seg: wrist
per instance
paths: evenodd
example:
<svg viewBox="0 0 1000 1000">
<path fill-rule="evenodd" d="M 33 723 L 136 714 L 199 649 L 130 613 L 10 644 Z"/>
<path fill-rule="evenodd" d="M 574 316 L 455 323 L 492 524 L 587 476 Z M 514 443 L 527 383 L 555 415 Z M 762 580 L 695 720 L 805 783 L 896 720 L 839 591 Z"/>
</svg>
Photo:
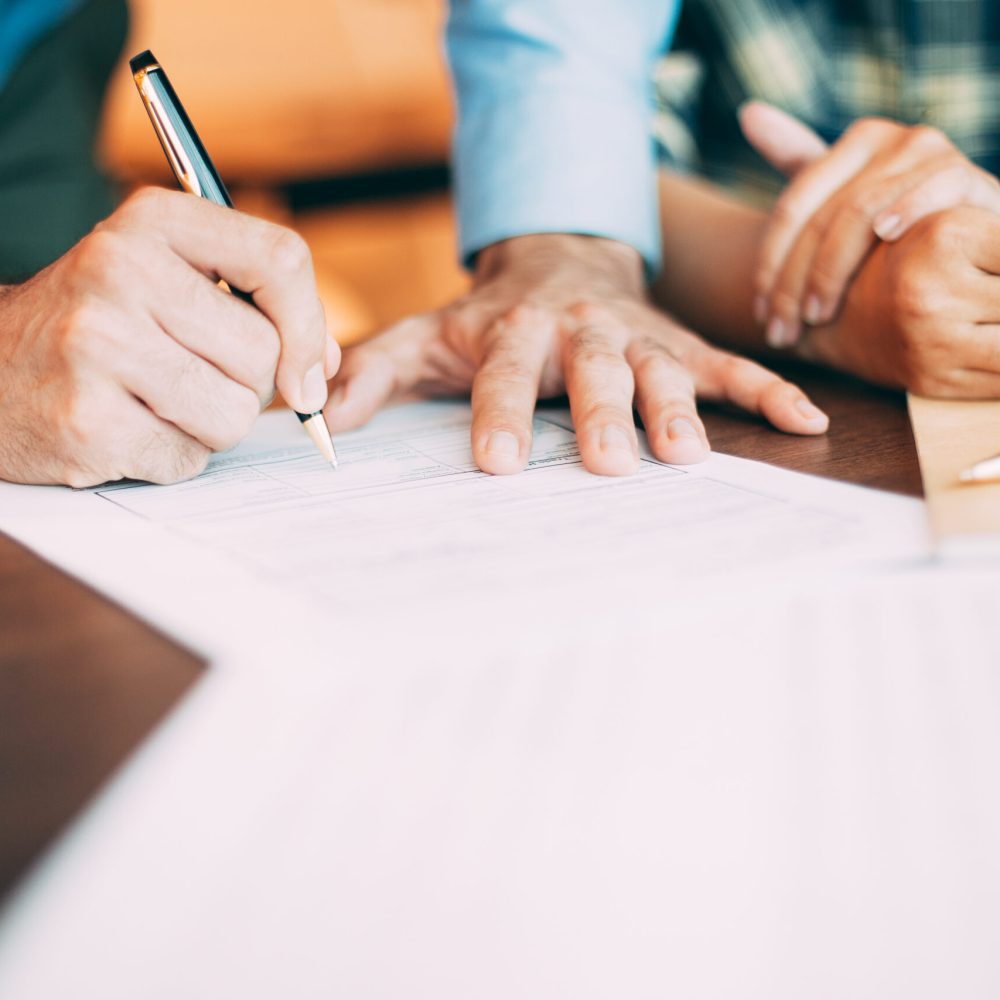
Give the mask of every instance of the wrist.
<svg viewBox="0 0 1000 1000">
<path fill-rule="evenodd" d="M 483 249 L 477 256 L 474 279 L 477 286 L 503 275 L 519 273 L 536 280 L 569 270 L 573 271 L 592 286 L 638 296 L 644 295 L 645 281 L 643 258 L 633 246 L 611 239 L 572 233 L 542 233 L 516 237 L 493 244 Z"/>
</svg>

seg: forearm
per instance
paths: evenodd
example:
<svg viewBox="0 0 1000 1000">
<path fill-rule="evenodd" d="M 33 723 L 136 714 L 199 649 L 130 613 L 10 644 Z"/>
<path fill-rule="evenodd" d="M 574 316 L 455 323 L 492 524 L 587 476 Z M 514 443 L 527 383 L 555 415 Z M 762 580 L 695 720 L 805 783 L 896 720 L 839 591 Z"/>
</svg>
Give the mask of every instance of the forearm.
<svg viewBox="0 0 1000 1000">
<path fill-rule="evenodd" d="M 657 304 L 698 333 L 744 351 L 765 351 L 763 331 L 753 318 L 753 274 L 758 250 L 767 222 L 766 214 L 749 207 L 704 180 L 660 172 L 660 208 L 664 267 L 651 291 Z"/>
</svg>

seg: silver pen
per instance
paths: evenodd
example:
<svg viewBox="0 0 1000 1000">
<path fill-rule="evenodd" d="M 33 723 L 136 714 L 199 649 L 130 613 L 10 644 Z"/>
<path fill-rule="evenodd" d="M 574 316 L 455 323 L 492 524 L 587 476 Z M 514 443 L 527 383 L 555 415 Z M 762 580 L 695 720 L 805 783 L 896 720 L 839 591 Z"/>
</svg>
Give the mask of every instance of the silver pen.
<svg viewBox="0 0 1000 1000">
<path fill-rule="evenodd" d="M 229 194 L 161 66 L 150 51 L 146 50 L 129 60 L 134 80 L 153 127 L 179 185 L 183 190 L 221 205 L 234 207 Z M 321 411 L 306 414 L 295 412 L 322 456 L 336 469 L 338 463 L 331 436 Z M 228 286 L 233 295 L 253 305 L 252 296 L 238 289 Z"/>
</svg>

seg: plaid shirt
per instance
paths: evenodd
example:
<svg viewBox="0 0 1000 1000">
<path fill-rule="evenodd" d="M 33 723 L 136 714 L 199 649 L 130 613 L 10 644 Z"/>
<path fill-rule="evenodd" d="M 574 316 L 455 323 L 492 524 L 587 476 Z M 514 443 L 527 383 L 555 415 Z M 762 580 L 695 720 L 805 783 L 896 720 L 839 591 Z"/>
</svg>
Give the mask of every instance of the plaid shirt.
<svg viewBox="0 0 1000 1000">
<path fill-rule="evenodd" d="M 942 129 L 972 160 L 996 175 L 1000 170 L 1000 5 L 986 0 L 685 0 L 673 49 L 658 66 L 656 134 L 665 160 L 678 168 L 696 172 L 752 198 L 779 190 L 782 179 L 750 148 L 740 133 L 735 112 L 745 100 L 756 97 L 777 105 L 808 123 L 828 141 L 833 141 L 858 117 L 877 115 L 908 123 L 929 123 Z"/>
</svg>

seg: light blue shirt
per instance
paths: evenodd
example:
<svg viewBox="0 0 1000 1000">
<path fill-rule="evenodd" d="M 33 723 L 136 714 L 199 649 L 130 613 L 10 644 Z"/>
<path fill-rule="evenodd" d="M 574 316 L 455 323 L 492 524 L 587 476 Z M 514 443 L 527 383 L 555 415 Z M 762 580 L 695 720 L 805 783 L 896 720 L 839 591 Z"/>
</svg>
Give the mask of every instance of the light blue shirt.
<svg viewBox="0 0 1000 1000">
<path fill-rule="evenodd" d="M 71 13 L 74 8 L 80 5 L 81 0 L 0 0 L 0 87 L 2 87 L 22 56 L 48 31 Z"/>
<path fill-rule="evenodd" d="M 452 0 L 447 36 L 459 107 L 454 155 L 461 247 L 466 260 L 489 244 L 518 235 L 548 232 L 570 232 L 613 238 L 637 248 L 652 272 L 660 265 L 660 242 L 656 187 L 656 158 L 652 135 L 652 74 L 655 61 L 670 46 L 681 0 Z"/>
</svg>

